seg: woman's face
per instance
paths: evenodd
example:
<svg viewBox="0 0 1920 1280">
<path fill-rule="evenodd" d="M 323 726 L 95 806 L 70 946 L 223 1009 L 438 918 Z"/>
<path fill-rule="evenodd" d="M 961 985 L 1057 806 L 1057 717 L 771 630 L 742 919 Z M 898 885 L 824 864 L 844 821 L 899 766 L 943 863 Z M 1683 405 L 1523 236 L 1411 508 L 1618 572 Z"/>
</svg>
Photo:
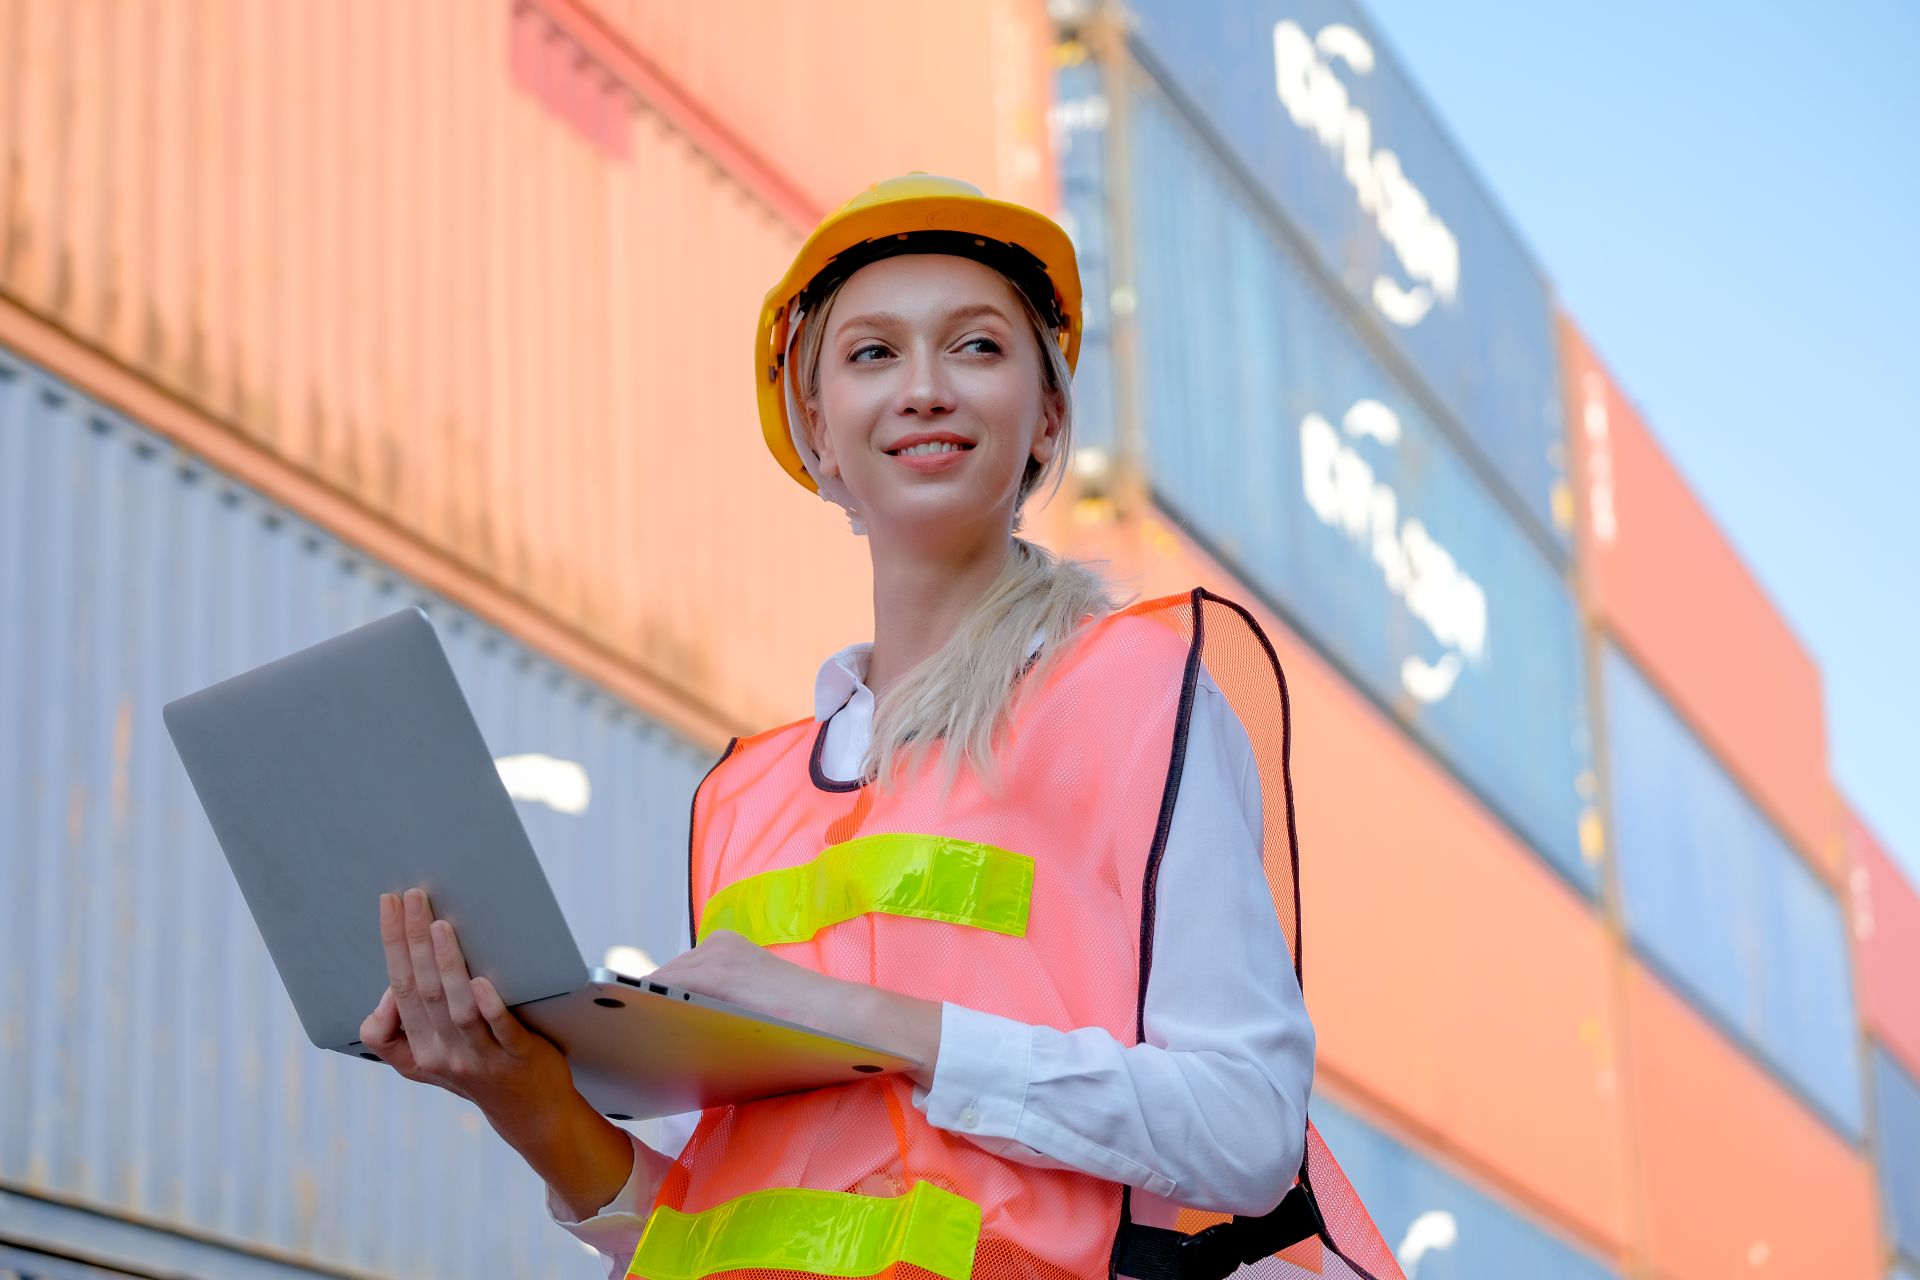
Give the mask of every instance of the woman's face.
<svg viewBox="0 0 1920 1280">
<path fill-rule="evenodd" d="M 968 533 L 1010 529 L 1019 487 L 1030 458 L 1044 464 L 1053 457 L 1061 422 L 1059 398 L 1045 391 L 1036 336 L 1011 285 L 996 271 L 974 260 L 947 255 L 902 255 L 870 264 L 848 277 L 831 309 L 821 350 L 817 402 L 807 407 L 812 442 L 826 472 L 842 476 L 869 528 L 919 540 L 948 541 Z M 926 437 L 942 442 L 933 453 L 902 451 Z"/>
</svg>

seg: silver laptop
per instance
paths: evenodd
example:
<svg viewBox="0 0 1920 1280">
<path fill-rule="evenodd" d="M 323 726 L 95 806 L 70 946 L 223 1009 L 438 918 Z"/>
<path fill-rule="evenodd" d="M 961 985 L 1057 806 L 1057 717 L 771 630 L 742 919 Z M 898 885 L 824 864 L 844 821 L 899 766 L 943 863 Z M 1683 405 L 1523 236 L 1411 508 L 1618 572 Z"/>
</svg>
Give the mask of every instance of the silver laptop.
<svg viewBox="0 0 1920 1280">
<path fill-rule="evenodd" d="M 409 608 L 167 704 L 164 722 L 310 1040 L 323 1048 L 373 1059 L 357 1032 L 388 983 L 377 918 L 377 895 L 421 884 L 428 890 L 436 914 L 454 923 L 472 973 L 488 976 L 521 1019 L 560 1046 L 583 1096 L 614 1119 L 640 1119 L 914 1069 L 917 1060 L 668 986 L 585 964 L 426 614 Z"/>
</svg>

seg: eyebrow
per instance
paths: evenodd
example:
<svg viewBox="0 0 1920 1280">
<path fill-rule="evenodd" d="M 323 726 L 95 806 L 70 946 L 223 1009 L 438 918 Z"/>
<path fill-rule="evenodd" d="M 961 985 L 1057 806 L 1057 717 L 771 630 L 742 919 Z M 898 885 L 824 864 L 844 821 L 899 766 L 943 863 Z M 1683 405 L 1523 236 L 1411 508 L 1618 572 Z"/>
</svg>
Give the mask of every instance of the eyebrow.
<svg viewBox="0 0 1920 1280">
<path fill-rule="evenodd" d="M 893 327 L 904 327 L 907 323 L 906 318 L 895 312 L 882 311 L 868 313 L 849 318 L 836 325 L 836 329 L 844 329 L 862 325 L 876 328 Z M 979 303 L 956 308 L 944 317 L 947 324 L 979 318 L 983 316 L 992 316 L 1011 327 L 1012 321 L 1001 309 L 991 304 Z"/>
</svg>

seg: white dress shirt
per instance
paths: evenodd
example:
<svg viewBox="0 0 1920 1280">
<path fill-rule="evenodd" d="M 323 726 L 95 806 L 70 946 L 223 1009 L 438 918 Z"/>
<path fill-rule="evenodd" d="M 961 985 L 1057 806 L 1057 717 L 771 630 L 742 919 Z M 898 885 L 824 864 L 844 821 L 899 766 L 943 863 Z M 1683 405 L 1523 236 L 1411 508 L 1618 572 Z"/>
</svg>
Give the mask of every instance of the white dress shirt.
<svg viewBox="0 0 1920 1280">
<path fill-rule="evenodd" d="M 1018 1164 L 1076 1170 L 1135 1187 L 1133 1218 L 1149 1225 L 1171 1225 L 1177 1206 L 1258 1215 L 1277 1205 L 1300 1165 L 1316 1042 L 1261 863 L 1263 823 L 1260 782 L 1247 734 L 1209 674 L 1201 667 L 1186 747 L 1187 754 L 1158 880 L 1152 968 L 1146 993 L 1143 1043 L 1126 1047 L 1101 1028 L 1060 1031 L 946 1003 L 932 1088 L 913 1090 L 913 1103 L 931 1123 Z M 576 1222 L 549 1192 L 548 1209 L 559 1225 L 609 1258 L 609 1277 L 621 1276 L 639 1241 L 657 1186 L 698 1119 L 695 1113 L 636 1126 L 634 1170 L 625 1188 L 594 1216 Z M 862 642 L 835 653 L 821 667 L 815 684 L 815 719 L 828 724 L 820 764 L 831 780 L 854 779 L 870 739 L 875 697 L 864 681 L 872 644 Z"/>
</svg>

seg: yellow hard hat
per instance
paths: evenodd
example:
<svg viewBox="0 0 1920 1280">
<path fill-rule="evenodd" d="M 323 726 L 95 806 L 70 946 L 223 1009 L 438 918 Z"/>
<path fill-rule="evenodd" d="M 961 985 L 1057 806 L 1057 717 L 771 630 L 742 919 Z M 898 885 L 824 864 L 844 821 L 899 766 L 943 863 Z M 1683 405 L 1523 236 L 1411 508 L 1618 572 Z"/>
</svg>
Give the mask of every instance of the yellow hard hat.
<svg viewBox="0 0 1920 1280">
<path fill-rule="evenodd" d="M 825 219 L 806 240 L 783 278 L 767 293 L 762 306 L 755 346 L 759 414 L 766 444 L 783 469 L 811 492 L 819 490 L 793 443 L 788 417 L 785 363 L 793 318 L 806 310 L 806 300 L 870 262 L 905 252 L 948 253 L 976 258 L 1003 271 L 1031 299 L 1042 315 L 1055 325 L 1070 369 L 1076 364 L 1082 334 L 1081 289 L 1073 246 L 1065 231 L 1045 215 L 1024 206 L 987 198 L 977 187 L 959 180 L 917 172 L 875 183 Z"/>
</svg>

